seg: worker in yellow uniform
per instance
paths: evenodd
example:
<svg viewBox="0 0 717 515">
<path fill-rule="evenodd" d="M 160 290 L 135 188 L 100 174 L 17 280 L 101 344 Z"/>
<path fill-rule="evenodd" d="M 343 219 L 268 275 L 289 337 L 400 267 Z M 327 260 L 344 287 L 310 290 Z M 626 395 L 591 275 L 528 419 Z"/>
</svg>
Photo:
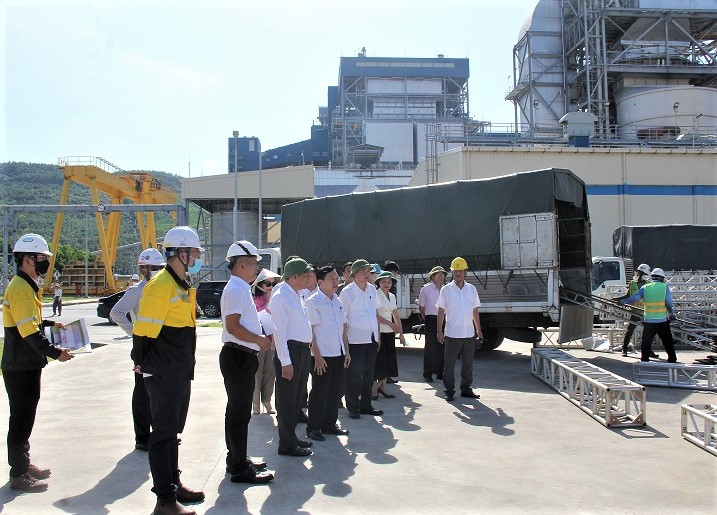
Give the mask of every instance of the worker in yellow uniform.
<svg viewBox="0 0 717 515">
<path fill-rule="evenodd" d="M 32 492 L 47 491 L 48 485 L 44 480 L 50 476 L 51 470 L 38 467 L 30 462 L 30 440 L 40 396 L 42 368 L 46 366 L 48 357 L 64 362 L 74 357 L 67 349 L 59 349 L 52 346 L 43 333 L 46 326 L 56 326 L 64 328 L 63 324 L 42 320 L 38 281 L 40 275 L 47 277 L 49 266 L 48 256 L 52 256 L 45 238 L 36 234 L 25 234 L 15 243 L 13 254 L 17 267 L 17 275 L 10 281 L 4 295 L 3 304 L 4 345 L 1 364 L 2 374 L 9 403 L 10 413 L 7 438 L 8 462 L 10 466 L 10 489 Z"/>
<path fill-rule="evenodd" d="M 158 498 L 154 513 L 189 515 L 196 513 L 180 504 L 204 501 L 204 493 L 190 489 L 181 483 L 178 465 L 178 443 L 177 434 L 182 432 L 186 420 L 195 365 L 196 335 L 196 290 L 189 286 L 188 279 L 201 270 L 201 247 L 197 233 L 191 227 L 179 226 L 169 230 L 164 239 L 164 249 L 168 264 L 145 285 L 140 301 L 133 332 L 133 352 L 137 372 L 142 374 L 150 400 L 152 431 L 149 440 L 149 461 L 153 484 L 152 490 Z"/>
</svg>

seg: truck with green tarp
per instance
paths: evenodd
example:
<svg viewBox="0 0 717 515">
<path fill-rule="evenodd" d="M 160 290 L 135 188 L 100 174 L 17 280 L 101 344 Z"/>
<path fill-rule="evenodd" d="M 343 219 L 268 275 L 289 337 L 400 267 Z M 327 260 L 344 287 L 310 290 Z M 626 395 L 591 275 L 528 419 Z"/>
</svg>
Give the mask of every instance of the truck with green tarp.
<svg viewBox="0 0 717 515">
<path fill-rule="evenodd" d="M 448 270 L 452 259 L 460 255 L 467 260 L 470 269 L 466 279 L 477 287 L 481 302 L 480 312 L 485 351 L 498 347 L 504 338 L 537 343 L 542 335 L 538 329 L 560 326 L 560 342 L 591 335 L 592 310 L 570 304 L 560 299 L 560 287 L 590 293 L 591 254 L 590 249 L 590 222 L 584 182 L 569 170 L 552 168 L 486 179 L 469 180 L 310 199 L 285 205 L 282 209 L 281 256 L 297 255 L 316 265 L 334 263 L 339 269 L 344 262 L 362 258 L 372 262 L 395 261 L 400 267 L 397 286 L 399 312 L 408 326 L 416 323 L 418 316 L 417 298 L 421 287 L 429 281 L 428 270 L 439 264 Z"/>
</svg>

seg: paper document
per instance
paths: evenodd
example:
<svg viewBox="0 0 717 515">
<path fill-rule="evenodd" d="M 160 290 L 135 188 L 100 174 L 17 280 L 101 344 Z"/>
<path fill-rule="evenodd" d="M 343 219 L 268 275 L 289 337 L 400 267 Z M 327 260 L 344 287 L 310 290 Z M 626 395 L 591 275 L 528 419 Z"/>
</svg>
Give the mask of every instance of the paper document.
<svg viewBox="0 0 717 515">
<path fill-rule="evenodd" d="M 66 324 L 64 330 L 56 326 L 49 326 L 45 328 L 45 334 L 50 343 L 56 347 L 69 349 L 73 353 L 83 353 L 92 351 L 90 340 L 84 319 L 79 319 L 70 323 Z"/>
</svg>

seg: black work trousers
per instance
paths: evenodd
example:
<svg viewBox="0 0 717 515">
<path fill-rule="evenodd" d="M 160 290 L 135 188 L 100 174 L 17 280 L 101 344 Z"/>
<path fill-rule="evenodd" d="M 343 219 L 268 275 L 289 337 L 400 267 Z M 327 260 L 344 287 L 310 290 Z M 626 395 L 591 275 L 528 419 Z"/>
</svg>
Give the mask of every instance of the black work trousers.
<svg viewBox="0 0 717 515">
<path fill-rule="evenodd" d="M 445 337 L 444 344 L 444 358 L 445 360 L 443 378 L 444 388 L 446 394 L 454 395 L 455 391 L 455 366 L 458 356 L 461 355 L 461 376 L 460 389 L 461 393 L 465 393 L 472 392 L 473 374 L 473 365 L 476 341 L 475 337 L 463 338 L 457 338 Z"/>
<path fill-rule="evenodd" d="M 3 371 L 3 378 L 9 403 L 9 418 L 7 439 L 8 457 L 11 478 L 18 477 L 26 473 L 30 463 L 30 446 L 29 441 L 35 421 L 37 407 L 40 399 L 41 369 L 25 371 Z"/>
<path fill-rule="evenodd" d="M 372 408 L 371 401 L 374 372 L 377 353 L 377 344 L 373 342 L 364 344 L 350 344 L 351 361 L 348 369 L 348 373 L 346 383 L 346 406 L 349 411 L 367 410 Z"/>
<path fill-rule="evenodd" d="M 225 440 L 227 448 L 226 464 L 233 475 L 244 471 L 248 467 L 247 456 L 248 426 L 251 419 L 252 402 L 255 383 L 255 377 L 258 366 L 258 356 L 249 352 L 227 346 L 224 346 L 220 352 L 219 361 L 227 396 L 227 402 L 225 414 Z"/>
<path fill-rule="evenodd" d="M 147 392 L 142 375 L 135 373 L 135 382 L 132 397 L 132 412 L 136 444 L 147 446 L 149 441 L 151 421 L 151 412 L 149 395 Z"/>
<path fill-rule="evenodd" d="M 152 375 L 144 378 L 145 385 L 150 398 L 152 431 L 149 442 L 149 461 L 153 484 L 152 490 L 162 502 L 176 500 L 176 485 L 173 480 L 179 471 L 178 464 L 178 447 L 177 434 L 183 430 L 186 420 L 191 389 L 191 379 Z"/>
<path fill-rule="evenodd" d="M 424 334 L 425 338 L 423 368 L 423 376 L 425 379 L 432 378 L 435 373 L 439 380 L 443 377 L 444 361 L 444 351 L 443 346 L 438 342 L 437 335 L 437 315 L 425 315 Z"/>
<path fill-rule="evenodd" d="M 290 381 L 282 377 L 282 366 L 277 354 L 274 358 L 276 376 L 275 397 L 280 450 L 290 450 L 298 447 L 298 439 L 295 432 L 297 424 L 298 414 L 302 407 L 306 391 L 310 365 L 310 352 L 308 343 L 289 340 L 288 345 L 289 356 L 293 367 L 293 376 Z"/>
<path fill-rule="evenodd" d="M 315 370 L 315 360 L 311 359 L 312 365 L 311 369 L 312 387 L 309 397 L 309 402 L 307 432 L 317 430 L 323 431 L 334 428 L 338 419 L 339 404 L 343 393 L 342 384 L 344 380 L 344 356 L 325 357 L 326 369 L 320 376 Z"/>
<path fill-rule="evenodd" d="M 674 346 L 674 341 L 671 333 L 669 320 L 657 323 L 643 323 L 643 332 L 641 346 L 641 361 L 649 361 L 652 350 L 652 343 L 655 335 L 659 336 L 666 351 L 668 356 L 668 362 L 677 362 Z"/>
</svg>

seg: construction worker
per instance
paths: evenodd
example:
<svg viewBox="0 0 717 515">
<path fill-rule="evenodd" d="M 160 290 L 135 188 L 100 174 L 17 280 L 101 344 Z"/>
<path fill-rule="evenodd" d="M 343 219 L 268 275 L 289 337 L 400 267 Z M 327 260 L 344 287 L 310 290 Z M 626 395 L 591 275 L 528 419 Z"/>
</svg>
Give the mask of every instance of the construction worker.
<svg viewBox="0 0 717 515">
<path fill-rule="evenodd" d="M 144 287 L 150 279 L 161 271 L 166 264 L 165 260 L 160 251 L 154 248 L 148 248 L 141 253 L 137 262 L 142 280 L 127 289 L 122 297 L 112 309 L 109 316 L 121 329 L 131 337 L 133 333 L 133 325 L 135 321 L 141 297 Z M 144 451 L 148 451 L 149 443 L 151 416 L 149 397 L 141 374 L 134 373 L 135 383 L 132 398 L 132 408 L 135 436 L 135 448 Z M 131 355 L 134 364 L 138 365 L 136 359 Z"/>
<path fill-rule="evenodd" d="M 36 234 L 25 234 L 14 244 L 13 255 L 17 265 L 17 274 L 6 287 L 3 302 L 4 348 L 2 355 L 1 369 L 9 404 L 9 419 L 7 440 L 8 460 L 10 467 L 10 489 L 32 492 L 45 491 L 49 486 L 44 480 L 50 476 L 51 471 L 31 464 L 29 439 L 33 428 L 40 396 L 42 368 L 47 365 L 47 356 L 64 363 L 74 357 L 68 350 L 53 347 L 44 334 L 44 328 L 50 326 L 64 328 L 63 324 L 42 320 L 41 301 L 37 282 L 40 275 L 47 275 L 51 253 L 45 238 Z"/>
<path fill-rule="evenodd" d="M 665 272 L 660 268 L 654 268 L 651 273 L 652 282 L 647 283 L 638 290 L 634 295 L 619 301 L 622 304 L 633 304 L 642 299 L 644 303 L 644 311 L 643 332 L 641 346 L 641 361 L 649 362 L 651 355 L 651 347 L 655 334 L 659 336 L 668 355 L 668 362 L 673 363 L 677 362 L 672 334 L 670 328 L 670 315 L 674 316 L 671 293 L 666 282 Z"/>
<path fill-rule="evenodd" d="M 650 273 L 650 267 L 644 263 L 638 266 L 635 277 L 630 282 L 628 286 L 628 294 L 619 299 L 625 299 L 637 293 L 637 291 L 649 281 Z M 631 315 L 631 322 L 627 327 L 623 343 L 622 352 L 623 357 L 627 356 L 628 347 L 636 326 L 635 322 L 639 321 L 641 319 L 636 315 Z M 644 310 L 644 301 L 639 301 L 635 307 L 641 311 Z M 655 358 L 660 357 L 652 351 L 650 357 Z"/>
<path fill-rule="evenodd" d="M 436 329 L 438 342 L 444 345 L 444 367 L 443 378 L 446 402 L 454 401 L 455 387 L 455 365 L 458 355 L 461 354 L 461 374 L 460 393 L 461 397 L 477 399 L 481 397 L 472 391 L 473 373 L 473 364 L 476 340 L 482 341 L 482 334 L 479 314 L 480 300 L 475 286 L 465 281 L 468 265 L 465 259 L 457 256 L 451 263 L 450 267 L 454 280 L 441 288 L 436 304 L 438 308 Z M 445 319 L 445 336 L 443 329 Z"/>
<path fill-rule="evenodd" d="M 178 465 L 178 443 L 177 434 L 182 432 L 186 421 L 195 364 L 196 332 L 196 290 L 189 287 L 189 275 L 198 273 L 201 268 L 201 247 L 197 233 L 189 226 L 178 226 L 169 230 L 163 239 L 167 265 L 145 285 L 133 330 L 133 359 L 137 364 L 135 371 L 143 375 L 144 383 L 150 398 L 152 431 L 149 440 L 149 461 L 153 484 L 152 490 L 158 499 L 153 513 L 164 514 L 195 515 L 195 511 L 186 508 L 179 503 L 204 501 L 204 493 L 190 489 L 181 483 Z"/>
</svg>

